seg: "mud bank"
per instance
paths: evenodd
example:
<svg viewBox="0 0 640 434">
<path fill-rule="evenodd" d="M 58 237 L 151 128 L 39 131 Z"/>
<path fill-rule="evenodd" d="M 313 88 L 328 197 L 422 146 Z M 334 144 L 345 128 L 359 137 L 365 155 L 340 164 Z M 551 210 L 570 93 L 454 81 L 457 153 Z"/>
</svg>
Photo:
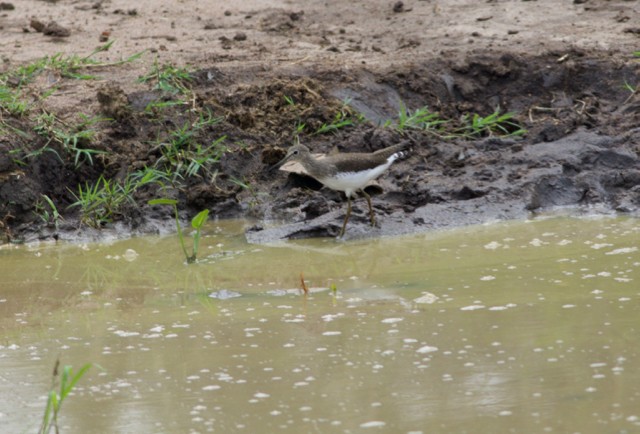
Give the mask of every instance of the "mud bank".
<svg viewBox="0 0 640 434">
<path fill-rule="evenodd" d="M 373 202 L 379 226 L 369 228 L 365 203 L 356 200 L 346 239 L 399 234 L 523 217 L 557 207 L 638 215 L 640 204 L 640 134 L 639 63 L 632 50 L 634 37 L 625 17 L 633 12 L 637 2 L 597 2 L 562 9 L 563 21 L 545 22 L 546 13 L 529 2 L 498 2 L 494 4 L 417 2 L 397 9 L 378 1 L 350 6 L 364 15 L 344 21 L 306 1 L 299 10 L 261 8 L 250 3 L 247 11 L 212 11 L 218 21 L 192 22 L 194 38 L 161 39 L 170 45 L 127 39 L 123 47 L 152 50 L 138 60 L 114 65 L 112 52 L 98 53 L 103 63 L 90 66 L 96 77 L 85 81 L 47 65 L 24 81 L 11 72 L 25 62 L 5 59 L 3 86 L 29 103 L 23 112 L 3 103 L 0 134 L 0 228 L 6 241 L 111 237 L 163 231 L 171 226 L 171 210 L 147 206 L 148 199 L 159 197 L 177 198 L 184 221 L 206 207 L 215 218 L 248 218 L 257 222 L 246 234 L 251 242 L 270 242 L 278 239 L 336 235 L 344 217 L 344 202 L 338 193 L 323 189 L 308 178 L 268 170 L 293 142 L 300 141 L 316 152 L 370 152 L 406 139 L 413 142 L 412 154 L 385 173 Z M 104 219 L 89 220 L 78 205 L 79 189 L 107 182 L 122 186 L 151 167 L 159 181 L 138 186 Z M 73 9 L 73 13 L 100 21 L 115 17 L 114 28 L 129 29 L 142 24 L 158 28 L 145 1 L 135 13 L 125 14 L 116 8 Z M 487 117 L 497 110 L 514 114 L 507 130 L 454 135 L 475 115 Z M 399 113 L 412 113 L 425 107 L 445 123 L 443 130 L 420 127 L 399 128 Z M 26 30 L 19 36 L 18 18 L 0 30 L 38 53 L 40 36 Z M 565 32 L 562 40 L 534 31 L 541 25 L 563 31 L 568 22 L 580 28 L 581 41 Z M 86 41 L 75 35 L 92 29 L 72 27 L 71 37 L 56 42 L 85 50 Z M 161 87 L 159 76 L 167 71 L 185 75 L 169 89 Z M 52 17 L 65 18 L 72 1 L 46 6 Z M 509 31 L 493 17 L 517 16 L 518 25 Z M 167 2 L 163 16 L 192 17 Z M 386 22 L 403 25 L 382 36 L 378 28 Z M 525 135 L 499 137 L 518 128 L 527 129 Z M 419 33 L 429 20 L 431 40 Z M 18 8 L 3 17 L 17 17 L 27 12 Z M 488 31 L 506 30 L 503 36 L 485 37 Z M 60 215 L 55 222 L 45 196 Z M 196 159 L 215 144 L 220 146 L 200 160 Z M 171 65 L 187 60 L 192 64 L 183 69 Z M 177 147 L 176 154 L 168 155 L 169 145 Z M 208 55 L 195 54 L 205 46 Z M 19 60 L 25 51 L 14 50 Z"/>
</svg>

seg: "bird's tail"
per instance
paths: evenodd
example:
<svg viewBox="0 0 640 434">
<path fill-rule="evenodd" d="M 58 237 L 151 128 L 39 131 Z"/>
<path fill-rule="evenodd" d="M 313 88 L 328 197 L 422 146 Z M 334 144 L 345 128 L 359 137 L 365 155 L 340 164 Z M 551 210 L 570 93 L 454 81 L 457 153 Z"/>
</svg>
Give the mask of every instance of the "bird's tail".
<svg viewBox="0 0 640 434">
<path fill-rule="evenodd" d="M 393 161 L 394 161 L 400 158 L 403 158 L 409 155 L 412 142 L 408 140 L 406 140 L 400 143 L 374 152 L 374 154 L 383 156 L 388 159 L 389 157 L 393 156 Z"/>
</svg>

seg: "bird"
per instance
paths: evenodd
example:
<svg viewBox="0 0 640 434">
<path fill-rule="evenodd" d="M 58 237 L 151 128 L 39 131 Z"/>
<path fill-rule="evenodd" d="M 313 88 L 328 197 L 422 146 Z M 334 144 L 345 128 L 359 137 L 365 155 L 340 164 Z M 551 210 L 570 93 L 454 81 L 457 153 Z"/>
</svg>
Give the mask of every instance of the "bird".
<svg viewBox="0 0 640 434">
<path fill-rule="evenodd" d="M 305 145 L 297 144 L 289 148 L 284 158 L 274 165 L 274 169 L 289 161 L 298 161 L 304 168 L 306 173 L 330 189 L 343 192 L 347 199 L 347 212 L 338 238 L 344 237 L 346 226 L 351 214 L 351 199 L 358 191 L 362 193 L 366 199 L 368 204 L 371 226 L 375 226 L 375 217 L 370 196 L 364 190 L 368 183 L 377 178 L 398 159 L 406 155 L 409 144 L 408 141 L 369 153 L 337 153 L 319 159 L 314 157 Z"/>
</svg>

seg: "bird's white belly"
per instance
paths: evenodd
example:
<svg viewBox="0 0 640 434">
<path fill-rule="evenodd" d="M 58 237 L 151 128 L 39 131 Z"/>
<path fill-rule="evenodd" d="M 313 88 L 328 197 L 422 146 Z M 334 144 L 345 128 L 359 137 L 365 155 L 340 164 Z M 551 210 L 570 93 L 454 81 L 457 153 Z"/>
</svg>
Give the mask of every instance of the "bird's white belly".
<svg viewBox="0 0 640 434">
<path fill-rule="evenodd" d="M 394 161 L 390 159 L 386 164 L 367 170 L 355 172 L 345 172 L 338 174 L 337 177 L 317 179 L 323 184 L 331 189 L 345 192 L 346 196 L 351 196 L 356 191 L 361 189 L 366 186 L 367 183 L 381 175 L 391 164 Z"/>
</svg>

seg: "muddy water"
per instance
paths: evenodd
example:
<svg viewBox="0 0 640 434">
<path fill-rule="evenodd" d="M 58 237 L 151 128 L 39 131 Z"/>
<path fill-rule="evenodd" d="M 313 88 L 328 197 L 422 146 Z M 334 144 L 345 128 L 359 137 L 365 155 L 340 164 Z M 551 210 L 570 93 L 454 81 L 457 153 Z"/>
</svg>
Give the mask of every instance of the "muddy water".
<svg viewBox="0 0 640 434">
<path fill-rule="evenodd" d="M 319 240 L 260 246 L 244 244 L 241 223 L 211 225 L 203 242 L 203 260 L 192 266 L 183 265 L 175 237 L 151 237 L 102 244 L 1 247 L 0 252 L 0 424 L 3 432 L 36 432 L 43 408 L 55 357 L 77 367 L 89 362 L 101 365 L 88 373 L 65 403 L 60 423 L 65 433 L 285 432 L 292 433 L 331 432 L 442 433 L 461 432 L 637 432 L 640 428 L 640 305 L 640 225 L 637 220 L 605 218 L 591 219 L 550 218 L 537 221 L 492 225 L 410 237 L 354 243 Z M 307 298 L 299 294 L 301 271 L 311 292 Z"/>
</svg>

